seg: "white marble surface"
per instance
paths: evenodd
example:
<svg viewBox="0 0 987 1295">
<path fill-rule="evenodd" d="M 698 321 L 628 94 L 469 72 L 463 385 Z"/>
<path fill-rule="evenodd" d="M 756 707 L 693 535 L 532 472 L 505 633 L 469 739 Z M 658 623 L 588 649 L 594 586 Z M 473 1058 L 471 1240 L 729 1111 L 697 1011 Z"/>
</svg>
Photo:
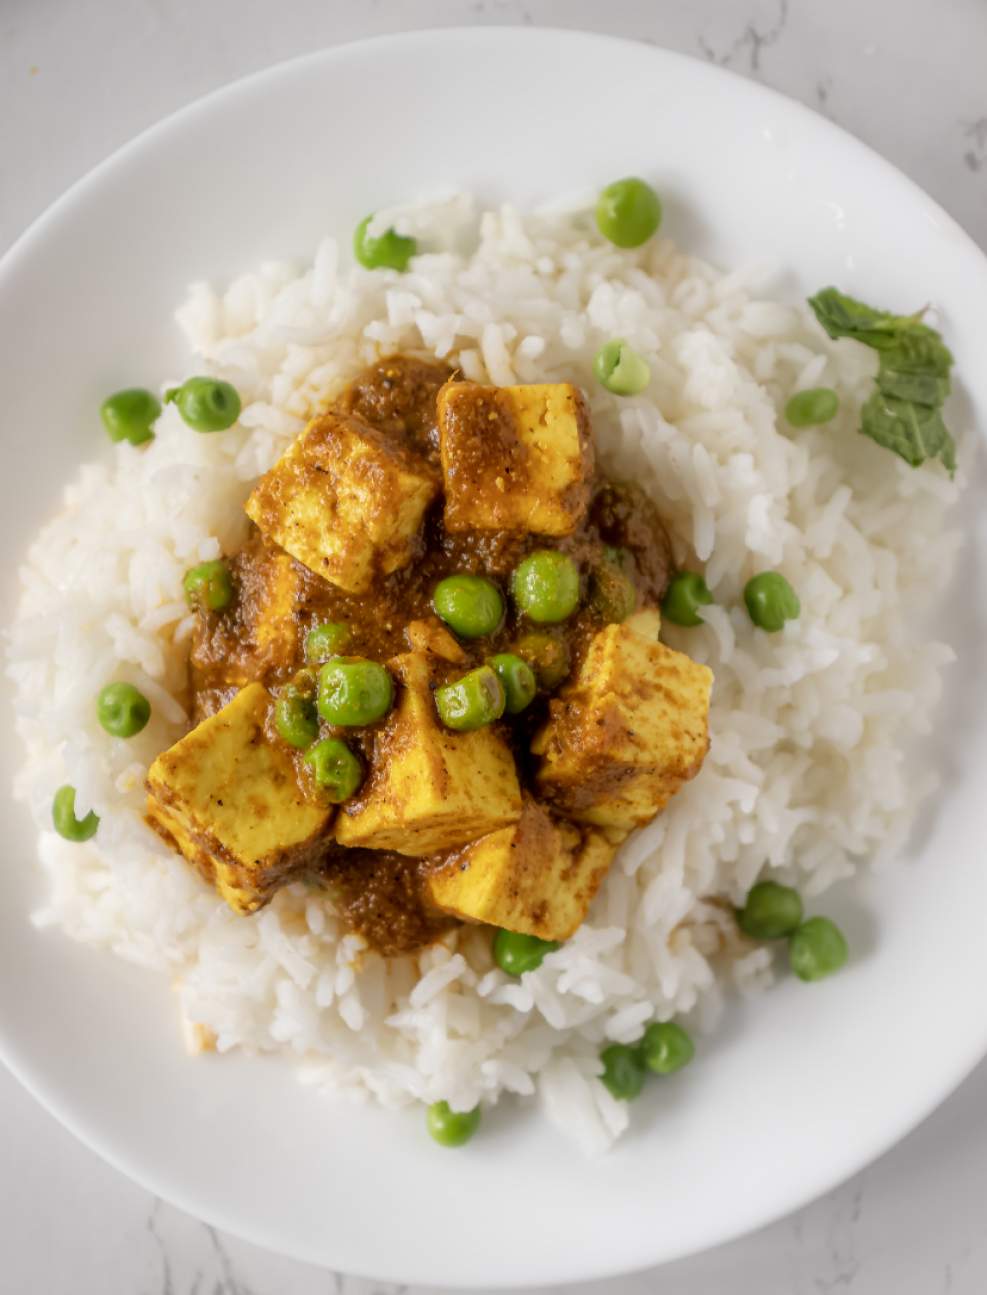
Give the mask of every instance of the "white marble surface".
<svg viewBox="0 0 987 1295">
<path fill-rule="evenodd" d="M 134 133 L 194 97 L 258 67 L 313 48 L 376 33 L 426 26 L 518 22 L 581 27 L 631 36 L 716 61 L 802 99 L 862 137 L 920 182 L 987 248 L 987 4 L 979 0 L 523 0 L 0 0 L 0 252 L 70 183 Z M 736 1243 L 649 1273 L 583 1288 L 611 1295 L 719 1295 L 728 1290 L 740 1295 L 980 1295 L 987 1287 L 987 1063 L 913 1136 L 848 1184 L 784 1221 Z M 72 1139 L 0 1068 L 0 1291 L 21 1295 L 386 1295 L 403 1290 L 306 1267 L 219 1234 L 132 1185 Z M 935 1046 L 935 1023 L 922 1023 L 916 1046 Z"/>
</svg>

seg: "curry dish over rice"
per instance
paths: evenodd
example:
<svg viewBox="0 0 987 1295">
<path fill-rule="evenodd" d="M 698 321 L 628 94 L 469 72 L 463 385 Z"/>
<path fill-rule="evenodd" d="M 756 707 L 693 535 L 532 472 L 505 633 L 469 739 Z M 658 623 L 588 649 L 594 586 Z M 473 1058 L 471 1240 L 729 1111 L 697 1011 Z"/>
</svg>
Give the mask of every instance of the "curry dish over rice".
<svg viewBox="0 0 987 1295">
<path fill-rule="evenodd" d="M 659 605 L 672 573 L 671 547 L 655 507 L 637 487 L 608 481 L 596 471 L 588 407 L 576 385 L 548 384 L 495 388 L 467 382 L 441 363 L 397 355 L 365 370 L 303 433 L 255 487 L 245 507 L 255 527 L 242 550 L 200 572 L 193 589 L 200 618 L 190 658 L 194 729 L 154 761 L 148 776 L 148 819 L 241 913 L 255 912 L 286 882 L 304 878 L 329 890 L 351 928 L 384 955 L 408 952 L 429 942 L 453 921 L 479 922 L 550 941 L 565 941 L 580 925 L 622 839 L 659 813 L 705 757 L 711 672 L 658 642 Z"/>
</svg>

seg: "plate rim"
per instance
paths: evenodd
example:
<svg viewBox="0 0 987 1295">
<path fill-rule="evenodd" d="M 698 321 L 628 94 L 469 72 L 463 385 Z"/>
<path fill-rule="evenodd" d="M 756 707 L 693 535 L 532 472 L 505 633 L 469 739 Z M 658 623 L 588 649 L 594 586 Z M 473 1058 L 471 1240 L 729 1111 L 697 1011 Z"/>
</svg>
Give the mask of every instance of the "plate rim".
<svg viewBox="0 0 987 1295">
<path fill-rule="evenodd" d="M 549 35 L 564 42 L 611 45 L 684 65 L 716 82 L 731 81 L 736 91 L 784 109 L 787 115 L 822 128 L 856 153 L 869 169 L 882 172 L 910 191 L 911 197 L 979 263 L 981 281 L 987 286 L 987 254 L 957 219 L 911 177 L 851 131 L 798 100 L 755 79 L 696 56 L 633 38 L 577 28 L 516 24 L 446 25 L 373 35 L 326 46 L 280 60 L 230 80 L 176 108 L 118 146 L 68 186 L 28 223 L 0 259 L 0 297 L 19 260 L 52 232 L 80 198 L 98 187 L 102 178 L 165 135 L 212 109 L 213 105 L 303 66 L 346 61 L 353 53 L 396 46 L 411 46 L 437 40 L 498 41 Z M 969 1076 L 987 1053 L 987 1020 L 981 1039 L 967 1050 L 964 1065 L 894 1121 L 892 1131 L 874 1139 L 847 1160 L 840 1173 L 829 1175 L 770 1212 L 748 1207 L 750 1217 L 718 1231 L 714 1240 L 698 1246 L 692 1242 L 666 1249 L 659 1261 L 640 1253 L 615 1267 L 613 1262 L 580 1263 L 578 1269 L 562 1266 L 510 1286 L 541 1286 L 562 1282 L 599 1280 L 662 1266 L 731 1242 L 777 1222 L 827 1194 L 879 1159 L 929 1117 Z M 324 1269 L 330 1268 L 322 1256 L 259 1231 L 248 1234 L 220 1211 L 188 1205 L 179 1194 L 160 1187 L 153 1170 L 129 1162 L 127 1157 L 101 1145 L 99 1134 L 67 1109 L 56 1091 L 19 1056 L 19 1050 L 0 1019 L 0 1060 L 31 1096 L 84 1146 L 139 1186 L 189 1214 L 248 1243 Z M 407 1273 L 390 1268 L 384 1256 L 375 1270 L 346 1268 L 349 1274 L 370 1279 L 408 1281 Z M 464 1289 L 482 1289 L 487 1285 L 479 1276 L 456 1276 L 455 1285 Z M 440 1286 L 433 1273 L 418 1272 L 410 1280 Z"/>
</svg>

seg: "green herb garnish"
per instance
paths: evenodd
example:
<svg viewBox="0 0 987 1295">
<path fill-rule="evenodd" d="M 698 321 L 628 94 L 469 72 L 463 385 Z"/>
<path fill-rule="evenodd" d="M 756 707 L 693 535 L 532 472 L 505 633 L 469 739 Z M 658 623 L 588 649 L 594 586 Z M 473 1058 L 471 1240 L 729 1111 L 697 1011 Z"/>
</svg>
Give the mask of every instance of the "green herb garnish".
<svg viewBox="0 0 987 1295">
<path fill-rule="evenodd" d="M 876 389 L 862 408 L 860 432 L 896 453 L 914 468 L 937 456 L 952 475 L 956 466 L 954 441 L 940 414 L 950 388 L 949 374 L 954 359 L 938 332 L 922 322 L 919 315 L 898 316 L 872 308 L 828 286 L 808 301 L 823 329 L 833 338 L 851 338 L 878 351 L 879 361 Z"/>
</svg>

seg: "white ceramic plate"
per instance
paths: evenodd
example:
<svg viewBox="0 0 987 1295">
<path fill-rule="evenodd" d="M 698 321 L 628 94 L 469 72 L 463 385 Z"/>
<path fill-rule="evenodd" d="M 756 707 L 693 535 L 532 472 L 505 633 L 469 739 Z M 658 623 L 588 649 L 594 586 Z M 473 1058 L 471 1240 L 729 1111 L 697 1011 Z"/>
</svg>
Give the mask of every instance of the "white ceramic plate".
<svg viewBox="0 0 987 1295">
<path fill-rule="evenodd" d="M 251 1241 L 339 1269 L 409 1282 L 494 1286 L 594 1278 L 670 1259 L 740 1234 L 806 1202 L 884 1151 L 941 1101 L 987 1049 L 984 832 L 987 753 L 982 655 L 987 538 L 968 500 L 969 543 L 945 632 L 962 653 L 928 758 L 943 762 L 947 786 L 904 867 L 832 901 L 851 938 L 853 965 L 833 981 L 809 988 L 792 982 L 733 1012 L 698 1064 L 635 1104 L 633 1131 L 607 1160 L 588 1165 L 533 1114 L 503 1102 L 470 1150 L 452 1155 L 426 1139 L 419 1116 L 332 1104 L 297 1086 L 289 1064 L 240 1058 L 189 1060 L 178 1043 L 172 998 L 164 981 L 27 924 L 40 890 L 28 817 L 4 797 L 6 861 L 0 919 L 0 1042 L 7 1063 L 60 1120 L 112 1163 L 170 1201 Z M 28 232 L 0 267 L 0 334 L 4 356 L 0 546 L 10 556 L 2 582 L 8 609 L 14 562 L 77 463 L 102 449 L 96 406 L 108 390 L 177 370 L 182 353 L 171 313 L 189 280 L 222 277 L 260 259 L 307 253 L 325 229 L 346 233 L 368 209 L 451 184 L 522 203 L 636 172 L 652 178 L 666 199 L 667 227 L 690 248 L 730 264 L 769 257 L 790 268 L 784 289 L 794 295 L 834 282 L 870 301 L 905 308 L 931 300 L 940 305 L 962 385 L 953 418 L 987 414 L 987 265 L 954 222 L 900 174 L 831 124 L 781 97 L 715 68 L 643 46 L 570 32 L 488 29 L 409 34 L 318 53 L 240 82 L 167 120 L 116 155 L 68 194 Z M 19 754 L 10 740 L 0 750 L 3 789 Z"/>
</svg>

